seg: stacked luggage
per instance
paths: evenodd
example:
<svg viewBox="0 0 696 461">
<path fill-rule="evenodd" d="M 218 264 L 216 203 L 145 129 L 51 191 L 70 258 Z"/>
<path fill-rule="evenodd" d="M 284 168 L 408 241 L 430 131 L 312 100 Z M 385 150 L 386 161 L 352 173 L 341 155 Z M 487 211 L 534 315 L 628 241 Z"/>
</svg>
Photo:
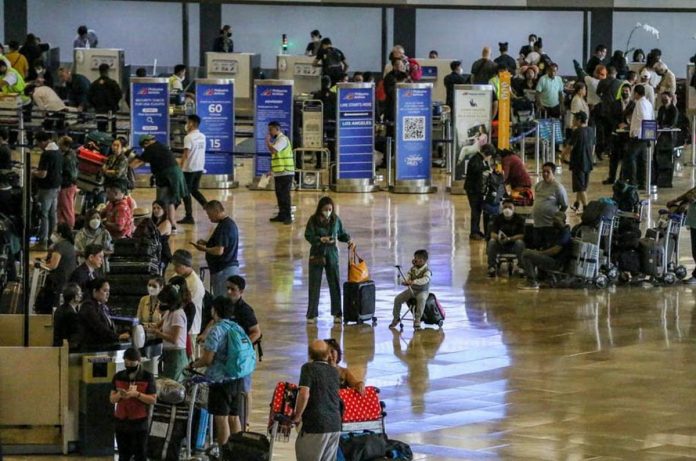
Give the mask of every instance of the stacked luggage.
<svg viewBox="0 0 696 461">
<path fill-rule="evenodd" d="M 687 276 L 687 271 L 685 267 L 679 264 L 679 234 L 685 218 L 685 213 L 661 210 L 659 219 L 655 227 L 647 230 L 644 238 L 640 239 L 639 246 L 642 273 L 649 277 L 653 283 L 671 285 Z"/>
<path fill-rule="evenodd" d="M 119 314 L 127 316 L 135 316 L 140 299 L 147 294 L 147 284 L 152 275 L 160 275 L 160 259 L 161 245 L 151 239 L 137 238 L 123 238 L 114 241 L 114 253 L 109 259 L 109 271 L 108 278 L 111 290 L 110 304 Z"/>
<path fill-rule="evenodd" d="M 94 206 L 99 201 L 99 197 L 104 194 L 104 179 L 102 173 L 102 168 L 106 161 L 113 139 L 110 134 L 97 131 L 89 132 L 86 137 L 84 145 L 77 149 L 78 169 L 77 185 L 84 198 L 82 213 Z"/>
</svg>

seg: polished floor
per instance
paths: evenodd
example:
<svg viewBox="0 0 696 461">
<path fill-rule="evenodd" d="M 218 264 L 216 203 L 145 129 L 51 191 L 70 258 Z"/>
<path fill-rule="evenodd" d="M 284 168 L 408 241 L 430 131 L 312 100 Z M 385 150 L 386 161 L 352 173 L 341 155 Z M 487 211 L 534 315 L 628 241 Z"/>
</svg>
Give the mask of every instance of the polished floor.
<svg viewBox="0 0 696 461">
<path fill-rule="evenodd" d="M 696 459 L 696 400 L 693 389 L 696 382 L 696 322 L 693 288 L 682 285 L 671 287 L 634 286 L 597 290 L 543 289 L 537 293 L 517 291 L 518 278 L 488 279 L 485 274 L 485 243 L 469 241 L 468 203 L 465 196 L 449 196 L 442 187 L 433 195 L 333 194 L 338 212 L 369 265 L 372 278 L 377 282 L 377 327 L 333 325 L 328 309 L 328 290 L 324 286 L 319 324 L 306 326 L 308 244 L 303 239 L 304 226 L 321 194 L 316 192 L 295 192 L 296 222 L 290 226 L 270 224 L 267 219 L 274 214 L 275 194 L 238 189 L 227 192 L 205 191 L 206 196 L 222 198 L 240 228 L 242 273 L 247 279 L 246 300 L 255 308 L 264 336 L 265 356 L 254 376 L 252 430 L 264 431 L 273 384 L 278 381 L 297 381 L 310 339 L 332 337 L 340 340 L 345 350 L 345 364 L 372 385 L 379 386 L 388 413 L 386 425 L 389 436 L 410 443 L 417 460 L 519 459 L 524 460 L 653 460 Z M 448 313 L 443 330 L 429 329 L 414 333 L 408 326 L 401 335 L 388 329 L 392 300 L 397 291 L 394 264 L 408 266 L 414 249 L 428 248 L 433 276 L 432 288 Z M 662 191 L 653 203 L 653 210 L 694 183 L 693 167 L 678 170 L 674 190 Z M 206 236 L 211 228 L 202 211 L 197 207 L 197 224 L 176 237 L 176 247 Z M 591 176 L 590 198 L 610 195 L 609 187 L 600 185 L 606 171 L 606 160 Z M 292 443 L 277 442 L 274 460 L 295 460 Z M 693 266 L 687 231 L 682 232 L 681 258 L 690 270 Z M 142 205 L 153 193 L 138 191 L 136 195 Z M 564 170 L 560 178 L 569 189 L 570 173 Z M 9 456 L 8 460 L 39 459 Z M 342 247 L 342 267 L 348 252 Z"/>
</svg>

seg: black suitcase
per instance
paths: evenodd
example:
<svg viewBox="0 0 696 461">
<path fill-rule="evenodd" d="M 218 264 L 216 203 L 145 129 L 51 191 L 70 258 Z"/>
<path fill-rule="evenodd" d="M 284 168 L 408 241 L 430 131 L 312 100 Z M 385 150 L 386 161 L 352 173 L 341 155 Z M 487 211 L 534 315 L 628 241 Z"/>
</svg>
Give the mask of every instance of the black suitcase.
<svg viewBox="0 0 696 461">
<path fill-rule="evenodd" d="M 445 311 L 441 306 L 434 293 L 429 293 L 428 297 L 425 304 L 421 320 L 423 322 L 430 325 L 436 325 L 442 328 L 445 318 Z M 416 306 L 416 298 L 412 298 L 408 300 L 408 305 L 412 312 L 415 312 Z"/>
<path fill-rule="evenodd" d="M 145 274 L 156 275 L 160 273 L 159 265 L 156 260 L 154 260 L 148 257 L 140 258 L 133 258 L 116 256 L 109 259 L 109 274 Z"/>
<path fill-rule="evenodd" d="M 373 281 L 360 282 L 362 283 L 345 282 L 343 286 L 344 293 L 343 298 L 343 319 L 344 323 L 355 322 L 360 323 L 369 322 L 376 323 L 375 310 L 376 287 Z"/>
<path fill-rule="evenodd" d="M 221 454 L 222 461 L 269 461 L 271 456 L 271 446 L 270 441 L 265 434 L 250 432 L 239 432 L 241 433 L 231 434 L 226 444 L 222 447 Z"/>
<path fill-rule="evenodd" d="M 147 451 L 147 459 L 169 461 L 179 461 L 179 456 L 182 444 L 186 437 L 188 420 L 188 409 L 187 404 L 173 405 L 162 403 L 156 403 L 153 408 L 152 418 L 148 434 Z"/>
<path fill-rule="evenodd" d="M 118 257 L 127 258 L 142 258 L 147 257 L 159 259 L 160 255 L 161 247 L 154 242 L 144 239 L 122 238 L 114 240 L 114 255 Z"/>
<path fill-rule="evenodd" d="M 652 276 L 657 276 L 662 275 L 663 269 L 664 247 L 657 241 L 650 238 L 642 238 L 639 245 L 641 260 L 641 270 L 645 275 Z"/>
<path fill-rule="evenodd" d="M 108 274 L 108 280 L 110 287 L 111 295 L 119 295 L 142 296 L 147 295 L 147 284 L 151 276 L 150 274 Z"/>
</svg>

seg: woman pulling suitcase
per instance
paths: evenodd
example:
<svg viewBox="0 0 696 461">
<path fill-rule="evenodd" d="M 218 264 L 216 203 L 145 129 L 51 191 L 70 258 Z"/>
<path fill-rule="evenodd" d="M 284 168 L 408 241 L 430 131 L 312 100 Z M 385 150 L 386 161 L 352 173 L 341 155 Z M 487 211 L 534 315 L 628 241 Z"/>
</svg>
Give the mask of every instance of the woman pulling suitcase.
<svg viewBox="0 0 696 461">
<path fill-rule="evenodd" d="M 322 273 L 326 269 L 326 276 L 329 287 L 331 302 L 331 313 L 334 318 L 334 323 L 342 323 L 342 316 L 340 282 L 340 276 L 337 245 L 339 241 L 347 243 L 350 250 L 354 245 L 349 234 L 344 230 L 341 219 L 334 213 L 334 202 L 330 197 L 326 196 L 320 199 L 315 212 L 308 221 L 305 232 L 305 238 L 311 245 L 309 260 L 309 298 L 307 316 L 307 323 L 317 323 L 318 311 Z"/>
</svg>

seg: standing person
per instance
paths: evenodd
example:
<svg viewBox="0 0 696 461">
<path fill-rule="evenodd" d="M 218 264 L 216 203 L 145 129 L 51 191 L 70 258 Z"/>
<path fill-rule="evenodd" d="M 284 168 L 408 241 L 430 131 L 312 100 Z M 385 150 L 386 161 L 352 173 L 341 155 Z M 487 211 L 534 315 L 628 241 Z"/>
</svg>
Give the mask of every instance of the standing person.
<svg viewBox="0 0 696 461">
<path fill-rule="evenodd" d="M 29 65 L 26 57 L 19 52 L 19 42 L 16 40 L 10 40 L 8 44 L 9 48 L 9 52 L 5 56 L 8 60 L 12 68 L 16 69 L 24 79 L 27 77 L 29 69 Z"/>
<path fill-rule="evenodd" d="M 208 201 L 199 190 L 201 178 L 205 168 L 206 140 L 206 136 L 198 130 L 202 119 L 197 115 L 193 114 L 187 117 L 186 129 L 187 134 L 184 139 L 184 148 L 181 160 L 181 166 L 186 184 L 188 193 L 184 196 L 185 216 L 182 220 L 178 221 L 179 224 L 195 224 L 192 212 L 192 204 L 191 197 L 192 195 L 203 208 Z"/>
<path fill-rule="evenodd" d="M 119 103 L 123 95 L 119 84 L 114 80 L 109 77 L 110 66 L 104 63 L 99 66 L 99 78 L 90 85 L 87 97 L 89 103 L 94 109 L 96 115 L 106 115 L 111 111 L 114 115 L 119 109 Z M 97 118 L 97 129 L 103 132 L 107 131 L 109 120 L 107 120 Z"/>
<path fill-rule="evenodd" d="M 590 75 L 593 75 L 595 70 L 598 65 L 606 65 L 605 61 L 607 54 L 607 48 L 604 44 L 600 44 L 595 47 L 595 51 L 591 58 L 588 61 L 585 67 L 585 71 Z"/>
<path fill-rule="evenodd" d="M 573 116 L 577 113 L 581 112 L 586 114 L 588 121 L 589 119 L 590 111 L 589 106 L 585 98 L 587 97 L 587 87 L 585 83 L 581 81 L 579 81 L 574 84 L 573 89 L 573 97 L 571 101 L 570 111 Z"/>
<path fill-rule="evenodd" d="M 537 42 L 538 38 L 535 34 L 529 34 L 528 39 L 528 44 L 522 46 L 519 52 L 519 60 L 523 62 L 529 54 L 533 51 L 534 45 Z"/>
<path fill-rule="evenodd" d="M 605 185 L 613 184 L 617 177 L 618 166 L 623 162 L 626 152 L 626 148 L 629 138 L 626 132 L 616 132 L 621 126 L 629 121 L 635 104 L 631 97 L 631 85 L 625 82 L 621 87 L 619 99 L 613 102 L 612 107 L 611 119 L 612 141 L 612 145 L 610 157 L 609 172 L 608 178 L 601 182 Z"/>
<path fill-rule="evenodd" d="M 191 336 L 192 345 L 196 343 L 197 336 L 202 330 L 203 301 L 205 294 L 205 289 L 199 275 L 192 269 L 193 259 L 191 253 L 183 249 L 177 249 L 172 256 L 172 262 L 174 266 L 174 272 L 179 276 L 185 280 L 186 286 L 191 298 L 195 311 L 194 316 L 188 315 L 188 323 L 184 333 L 188 332 Z M 179 292 L 180 303 L 184 308 L 187 301 Z M 171 279 L 170 284 L 174 284 L 174 278 Z"/>
<path fill-rule="evenodd" d="M 675 74 L 668 68 L 666 64 L 660 61 L 655 64 L 654 69 L 658 76 L 660 76 L 660 80 L 658 84 L 655 89 L 655 93 L 658 94 L 668 93 L 672 95 L 676 95 L 677 90 L 677 86 Z"/>
<path fill-rule="evenodd" d="M 150 164 L 152 172 L 155 178 L 157 188 L 156 199 L 161 201 L 166 204 L 168 217 L 172 225 L 172 234 L 176 234 L 175 213 L 175 206 L 179 204 L 187 192 L 185 180 L 182 172 L 171 150 L 166 146 L 156 140 L 154 136 L 150 135 L 142 135 L 139 140 L 139 144 L 143 149 L 142 154 L 138 157 L 130 162 L 131 168 L 136 169 L 146 163 Z"/>
<path fill-rule="evenodd" d="M 622 173 L 623 179 L 635 185 L 640 189 L 645 188 L 646 173 L 645 169 L 647 152 L 647 141 L 641 139 L 642 135 L 642 120 L 654 120 L 654 113 L 652 104 L 645 97 L 646 92 L 644 85 L 636 85 L 633 91 L 635 104 L 629 127 L 629 134 L 630 140 L 627 153 L 622 165 Z M 625 123 L 620 126 L 626 127 Z"/>
<path fill-rule="evenodd" d="M 128 183 L 128 156 L 132 150 L 126 150 L 126 144 L 125 139 L 121 137 L 118 137 L 113 140 L 111 147 L 111 153 L 107 158 L 102 168 L 102 173 L 109 182 L 119 181 L 123 183 Z"/>
<path fill-rule="evenodd" d="M 354 246 L 349 234 L 345 231 L 341 220 L 334 212 L 334 202 L 330 197 L 326 196 L 320 199 L 314 214 L 308 220 L 305 232 L 305 238 L 311 245 L 309 259 L 309 298 L 307 314 L 307 323 L 316 323 L 318 315 L 318 308 L 321 285 L 322 272 L 325 270 L 331 298 L 331 313 L 334 318 L 334 323 L 340 324 L 342 320 L 342 315 L 340 285 L 340 274 L 338 262 L 338 250 L 337 245 L 338 241 L 347 243 L 350 249 Z"/>
<path fill-rule="evenodd" d="M 171 224 L 168 218 L 165 204 L 162 201 L 156 200 L 152 204 L 152 212 L 151 219 L 158 229 L 161 246 L 160 265 L 162 274 L 166 273 L 166 269 L 172 258 L 172 253 L 170 244 L 171 232 Z"/>
<path fill-rule="evenodd" d="M 295 172 L 294 155 L 290 141 L 286 135 L 282 132 L 280 124 L 276 121 L 271 121 L 268 125 L 268 134 L 265 141 L 267 147 L 271 154 L 271 167 L 274 178 L 276 195 L 278 207 L 278 215 L 270 219 L 271 222 L 282 222 L 287 225 L 292 224 L 293 220 L 291 210 L 291 191 Z"/>
<path fill-rule="evenodd" d="M 485 240 L 485 236 L 480 227 L 481 216 L 483 215 L 484 220 L 488 219 L 487 214 L 483 212 L 483 196 L 487 177 L 491 172 L 490 162 L 496 151 L 495 147 L 490 144 L 486 144 L 477 152 L 470 159 L 467 166 L 464 188 L 466 192 L 471 211 L 471 217 L 470 240 Z"/>
<path fill-rule="evenodd" d="M 296 459 L 304 461 L 332 461 L 336 459 L 341 428 L 341 404 L 338 394 L 340 383 L 338 370 L 329 363 L 330 355 L 330 348 L 324 341 L 316 339 L 309 345 L 309 357 L 310 361 L 302 366 L 293 421 L 297 424 L 302 423 L 301 430 L 296 440 L 295 449 Z"/>
<path fill-rule="evenodd" d="M 307 45 L 305 51 L 305 55 L 312 57 L 316 56 L 321 46 L 321 42 L 322 36 L 319 30 L 311 30 L 310 37 L 310 41 Z"/>
<path fill-rule="evenodd" d="M 233 53 L 234 49 L 233 41 L 231 38 L 232 34 L 232 30 L 230 25 L 224 25 L 220 32 L 219 36 L 215 40 L 213 47 L 213 52 Z"/>
<path fill-rule="evenodd" d="M 684 206 L 688 205 L 685 224 L 690 230 L 691 251 L 693 260 L 696 262 L 696 186 L 678 197 L 666 203 L 667 208 L 671 208 L 677 206 Z M 688 279 L 684 280 L 684 284 L 696 285 L 696 266 L 692 272 L 692 276 Z"/>
<path fill-rule="evenodd" d="M 322 66 L 322 75 L 326 75 L 331 78 L 332 86 L 339 82 L 344 75 L 346 74 L 349 67 L 345 56 L 341 51 L 333 46 L 330 38 L 326 37 L 321 40 L 320 44 L 320 48 L 315 57 L 313 64 L 315 67 Z"/>
<path fill-rule="evenodd" d="M 576 194 L 576 199 L 572 208 L 575 211 L 579 213 L 581 204 L 583 211 L 587 205 L 587 195 L 586 191 L 588 186 L 590 173 L 593 168 L 593 161 L 592 156 L 594 141 L 593 130 L 587 126 L 587 114 L 583 112 L 573 113 L 573 130 L 570 141 L 570 144 L 565 147 L 566 152 L 565 155 L 570 157 L 570 169 L 572 173 L 572 189 Z"/>
<path fill-rule="evenodd" d="M 503 65 L 510 73 L 514 75 L 517 69 L 517 63 L 515 59 L 508 54 L 508 42 L 499 42 L 499 48 L 500 56 L 493 61 L 498 65 Z"/>
<path fill-rule="evenodd" d="M 470 80 L 472 84 L 488 84 L 489 80 L 495 76 L 497 72 L 497 66 L 495 62 L 490 59 L 491 53 L 491 49 L 487 46 L 482 49 L 482 57 L 473 63 L 471 69 L 471 75 Z"/>
<path fill-rule="evenodd" d="M 58 70 L 59 81 L 65 86 L 65 92 L 63 96 L 68 106 L 77 108 L 78 110 L 83 111 L 88 107 L 88 96 L 90 85 L 89 79 L 80 74 L 73 74 L 70 68 L 64 67 L 60 67 Z"/>
<path fill-rule="evenodd" d="M 115 374 L 112 381 L 112 389 L 110 395 L 110 402 L 115 405 L 115 434 L 120 460 L 130 461 L 132 457 L 136 461 L 146 461 L 147 457 L 146 449 L 148 430 L 148 423 L 149 407 L 156 403 L 157 393 L 154 376 L 141 366 L 141 355 L 137 348 L 129 348 L 124 353 L 124 363 L 125 369 Z"/>
<path fill-rule="evenodd" d="M 62 223 L 57 226 L 56 230 L 51 236 L 52 243 L 44 267 L 50 271 L 46 278 L 44 289 L 45 296 L 38 297 L 34 307 L 37 313 L 51 313 L 53 307 L 58 306 L 59 295 L 67 282 L 69 277 L 77 267 L 77 263 L 72 232 L 71 228 L 65 223 Z"/>
<path fill-rule="evenodd" d="M 148 330 L 153 336 L 163 339 L 162 368 L 160 376 L 172 379 L 179 382 L 183 381 L 183 373 L 188 364 L 186 349 L 187 335 L 187 317 L 182 306 L 181 297 L 177 289 L 171 285 L 166 285 L 158 295 L 159 309 L 162 314 L 162 320 L 156 327 Z"/>
<path fill-rule="evenodd" d="M 77 35 L 74 40 L 73 45 L 74 48 L 97 48 L 98 42 L 98 38 L 94 30 L 90 29 L 85 25 L 80 25 L 77 30 Z"/>
<path fill-rule="evenodd" d="M 209 387 L 208 411 L 213 415 L 217 437 L 217 441 L 220 446 L 225 445 L 231 433 L 237 433 L 242 431 L 239 415 L 240 394 L 242 391 L 244 378 L 251 375 L 256 365 L 256 360 L 252 343 L 239 325 L 230 319 L 233 314 L 234 307 L 232 301 L 225 297 L 220 296 L 213 299 L 212 312 L 214 324 L 209 331 L 205 340 L 202 356 L 191 364 L 191 368 L 207 367 L 206 376 L 212 383 Z M 231 356 L 230 351 L 235 351 L 237 356 Z"/>
<path fill-rule="evenodd" d="M 200 240 L 192 245 L 198 250 L 204 252 L 211 278 L 211 291 L 214 296 L 224 296 L 227 291 L 226 282 L 228 277 L 239 274 L 238 250 L 239 240 L 239 233 L 238 228 L 234 220 L 228 216 L 221 202 L 212 200 L 205 204 L 205 210 L 211 223 L 217 224 L 208 241 Z"/>
<path fill-rule="evenodd" d="M 461 61 L 452 61 L 450 64 L 451 73 L 444 77 L 444 83 L 446 90 L 446 103 L 450 108 L 450 109 L 454 110 L 454 86 L 460 84 L 466 84 L 467 82 L 466 78 L 463 77 L 463 70 Z"/>
<path fill-rule="evenodd" d="M 72 229 L 75 225 L 75 211 L 74 207 L 75 197 L 77 193 L 77 181 L 78 173 L 77 158 L 72 146 L 73 139 L 67 136 L 64 136 L 59 139 L 58 145 L 63 154 L 62 159 L 62 176 L 61 187 L 59 192 L 57 205 L 58 223 L 66 223 Z"/>
<path fill-rule="evenodd" d="M 175 65 L 173 74 L 168 79 L 170 95 L 176 95 L 184 93 L 184 86 L 183 84 L 186 77 L 186 66 L 182 64 Z"/>
<path fill-rule="evenodd" d="M 556 165 L 552 162 L 547 162 L 542 167 L 542 173 L 543 181 L 539 182 L 535 187 L 535 198 L 532 213 L 534 224 L 534 233 L 535 247 L 543 246 L 548 241 L 546 237 L 548 232 L 553 226 L 555 214 L 559 211 L 565 211 L 568 207 L 568 200 L 567 193 L 563 185 L 555 179 Z"/>
<path fill-rule="evenodd" d="M 51 136 L 47 132 L 41 131 L 35 135 L 36 144 L 42 151 L 38 167 L 32 174 L 37 184 L 37 199 L 41 207 L 41 220 L 38 241 L 31 249 L 35 251 L 46 251 L 48 244 L 48 236 L 55 229 L 57 218 L 57 207 L 58 197 L 62 181 L 62 165 L 63 157 L 58 146 L 52 141 Z"/>
<path fill-rule="evenodd" d="M 562 78 L 557 75 L 558 67 L 557 63 L 550 63 L 545 74 L 541 76 L 537 84 L 536 90 L 538 99 L 539 107 L 546 111 L 547 117 L 560 118 L 562 110 L 561 106 L 561 102 L 563 98 L 563 92 L 564 86 Z"/>
<path fill-rule="evenodd" d="M 623 81 L 617 78 L 617 69 L 612 66 L 607 66 L 607 77 L 598 83 L 596 91 L 597 95 L 601 98 L 601 102 L 594 114 L 594 124 L 596 127 L 596 151 L 598 160 L 602 160 L 605 153 L 611 151 L 611 120 L 614 101 L 619 97 Z"/>
<path fill-rule="evenodd" d="M 24 43 L 20 49 L 19 52 L 25 56 L 28 62 L 29 68 L 32 68 L 36 60 L 41 58 L 43 51 L 38 39 L 33 33 L 29 33 L 26 37 Z"/>
</svg>

